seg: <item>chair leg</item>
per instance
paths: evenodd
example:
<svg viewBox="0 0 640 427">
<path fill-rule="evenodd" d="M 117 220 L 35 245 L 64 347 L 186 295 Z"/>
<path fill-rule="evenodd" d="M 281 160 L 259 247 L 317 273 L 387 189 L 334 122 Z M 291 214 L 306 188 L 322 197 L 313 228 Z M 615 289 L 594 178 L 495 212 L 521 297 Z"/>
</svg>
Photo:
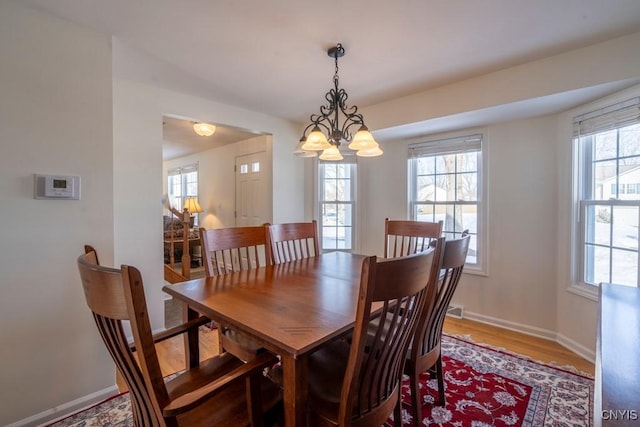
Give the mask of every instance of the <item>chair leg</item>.
<svg viewBox="0 0 640 427">
<path fill-rule="evenodd" d="M 410 377 L 411 393 L 411 397 L 413 412 L 413 422 L 415 426 L 419 426 L 422 420 L 422 401 L 420 393 L 419 382 L 419 374 L 414 368 Z"/>
<path fill-rule="evenodd" d="M 259 378 L 255 375 L 249 375 L 246 379 L 246 390 L 247 408 L 250 424 L 251 427 L 263 427 L 263 422 L 262 405 L 261 388 L 259 382 Z"/>
<path fill-rule="evenodd" d="M 436 362 L 436 369 L 438 385 L 438 399 L 436 403 L 437 406 L 445 406 L 445 397 L 444 380 L 442 362 L 442 358 L 440 354 Z"/>
<path fill-rule="evenodd" d="M 402 427 L 402 398 L 401 387 L 398 387 L 398 399 L 394 409 L 394 427 Z"/>
</svg>

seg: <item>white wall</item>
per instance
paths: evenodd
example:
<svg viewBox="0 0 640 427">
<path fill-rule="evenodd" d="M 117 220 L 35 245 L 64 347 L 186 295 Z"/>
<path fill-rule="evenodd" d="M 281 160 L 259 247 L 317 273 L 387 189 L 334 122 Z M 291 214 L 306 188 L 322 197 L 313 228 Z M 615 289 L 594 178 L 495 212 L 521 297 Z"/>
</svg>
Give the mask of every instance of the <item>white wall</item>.
<svg viewBox="0 0 640 427">
<path fill-rule="evenodd" d="M 546 116 L 489 126 L 487 138 L 489 165 L 488 169 L 489 273 L 487 277 L 466 275 L 453 302 L 463 305 L 467 311 L 481 315 L 487 320 L 518 328 L 552 338 L 556 327 L 555 275 L 556 267 L 556 223 L 557 199 L 555 148 L 557 143 L 554 116 Z"/>
<path fill-rule="evenodd" d="M 0 236 L 0 269 L 2 273 L 0 303 L 0 424 L 5 425 L 114 385 L 113 365 L 97 333 L 92 317 L 85 303 L 76 263 L 85 243 L 93 244 L 100 252 L 101 261 L 113 262 L 113 172 L 112 135 L 112 85 L 110 37 L 75 26 L 12 2 L 2 1 L 0 5 L 0 169 Z M 81 201 L 33 200 L 33 173 L 72 174 L 81 176 Z"/>
</svg>

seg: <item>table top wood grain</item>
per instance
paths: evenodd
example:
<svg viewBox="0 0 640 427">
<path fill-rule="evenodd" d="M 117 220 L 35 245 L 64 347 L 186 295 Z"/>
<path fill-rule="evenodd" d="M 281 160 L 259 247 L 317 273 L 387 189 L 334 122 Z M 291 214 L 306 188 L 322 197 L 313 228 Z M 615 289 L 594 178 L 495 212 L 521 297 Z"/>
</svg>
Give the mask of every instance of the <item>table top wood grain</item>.
<svg viewBox="0 0 640 427">
<path fill-rule="evenodd" d="M 274 351 L 285 351 L 295 357 L 311 350 L 330 339 L 350 329 L 354 324 L 362 262 L 364 256 L 338 252 L 333 252 L 317 257 L 214 277 L 198 279 L 163 287 L 165 292 L 187 303 L 193 308 L 253 337 Z"/>
</svg>

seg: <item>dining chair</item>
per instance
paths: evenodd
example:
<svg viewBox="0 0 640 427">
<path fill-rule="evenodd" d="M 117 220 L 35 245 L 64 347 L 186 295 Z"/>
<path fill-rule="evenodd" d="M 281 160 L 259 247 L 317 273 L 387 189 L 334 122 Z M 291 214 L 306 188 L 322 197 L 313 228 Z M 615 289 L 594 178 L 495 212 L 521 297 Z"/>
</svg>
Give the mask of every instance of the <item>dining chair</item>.
<svg viewBox="0 0 640 427">
<path fill-rule="evenodd" d="M 435 222 L 431 222 L 407 220 L 392 220 L 385 218 L 385 232 L 384 255 L 385 258 L 402 256 L 420 252 L 425 250 L 437 239 L 442 235 L 443 221 Z"/>
<path fill-rule="evenodd" d="M 207 277 L 222 275 L 235 271 L 243 271 L 265 266 L 267 262 L 266 237 L 266 231 L 265 226 L 248 226 L 244 227 L 233 227 L 217 229 L 199 229 L 203 255 L 205 262 L 205 273 Z M 264 350 L 262 346 L 240 333 L 222 324 L 218 324 L 218 333 L 221 351 L 226 351 L 245 361 L 253 359 Z"/>
<path fill-rule="evenodd" d="M 318 233 L 316 220 L 309 222 L 274 224 L 264 225 L 267 229 L 267 246 L 269 262 L 272 264 L 279 264 L 320 255 L 319 254 Z"/>
<path fill-rule="evenodd" d="M 438 385 L 438 398 L 435 405 L 441 406 L 445 404 L 445 394 L 441 352 L 441 337 L 445 316 L 450 302 L 457 287 L 463 271 L 471 237 L 464 232 L 461 238 L 450 240 L 443 240 L 437 244 L 442 248 L 441 260 L 439 264 L 440 270 L 436 281 L 437 287 L 432 310 L 424 310 L 421 316 L 407 356 L 405 367 L 405 372 L 410 378 L 414 425 L 421 425 L 421 404 L 419 382 L 419 374 L 428 371 L 436 377 Z"/>
<path fill-rule="evenodd" d="M 263 425 L 263 415 L 278 408 L 281 397 L 280 389 L 262 375 L 262 370 L 276 362 L 277 358 L 267 352 L 249 363 L 245 363 L 228 353 L 213 357 L 198 363 L 198 340 L 190 340 L 189 354 L 197 356 L 187 369 L 165 380 L 162 375 L 155 343 L 197 329 L 210 319 L 202 317 L 153 335 L 148 317 L 142 276 L 139 269 L 123 264 L 119 270 L 98 265 L 96 251 L 87 244 L 84 254 L 79 257 L 77 261 L 87 304 L 91 310 L 101 336 L 130 392 L 134 427 L 213 426 Z M 134 341 L 129 343 L 123 325 L 126 321 L 130 325 Z"/>
<path fill-rule="evenodd" d="M 206 275 L 210 277 L 224 274 L 234 271 L 241 271 L 259 267 L 266 265 L 266 235 L 264 226 L 247 226 L 245 227 L 234 227 L 215 229 L 206 229 L 201 227 L 199 230 Z"/>
<path fill-rule="evenodd" d="M 374 255 L 363 260 L 355 325 L 350 339 L 341 338 L 330 342 L 308 357 L 308 421 L 317 425 L 362 426 L 380 426 L 393 414 L 395 427 L 401 426 L 401 394 L 403 369 L 406 354 L 422 309 L 431 309 L 435 289 L 428 286 L 435 250 L 429 249 L 420 253 L 392 259 L 377 259 Z M 375 333 L 369 336 L 372 307 L 379 316 Z"/>
</svg>

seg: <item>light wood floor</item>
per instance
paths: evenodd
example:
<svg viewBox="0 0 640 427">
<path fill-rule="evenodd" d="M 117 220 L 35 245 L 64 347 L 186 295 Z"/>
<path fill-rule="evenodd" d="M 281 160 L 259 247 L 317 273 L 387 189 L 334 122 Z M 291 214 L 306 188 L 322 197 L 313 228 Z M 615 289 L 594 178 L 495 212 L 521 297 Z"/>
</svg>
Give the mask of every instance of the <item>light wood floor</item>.
<svg viewBox="0 0 640 427">
<path fill-rule="evenodd" d="M 444 332 L 448 334 L 470 336 L 474 342 L 503 348 L 509 351 L 527 356 L 534 360 L 564 366 L 572 366 L 582 372 L 592 375 L 594 374 L 594 365 L 588 361 L 555 342 L 464 319 L 458 319 L 447 317 L 444 326 Z M 161 363 L 161 368 L 165 376 L 185 368 L 183 349 L 183 341 L 181 337 L 177 337 L 158 344 L 157 349 Z M 217 331 L 202 327 L 200 337 L 200 351 L 202 360 L 217 354 L 219 350 L 218 344 Z M 120 378 L 117 383 L 121 391 L 127 390 Z"/>
<path fill-rule="evenodd" d="M 160 363 L 160 366 L 163 376 L 166 376 L 185 369 L 184 350 L 184 341 L 182 336 L 178 336 L 166 340 L 156 345 L 156 349 Z M 205 326 L 200 327 L 199 341 L 200 351 L 200 359 L 203 360 L 211 357 L 219 353 L 219 347 L 217 330 L 212 330 Z M 127 390 L 126 384 L 118 372 L 116 372 L 116 383 L 121 393 Z"/>
<path fill-rule="evenodd" d="M 594 375 L 594 364 L 555 342 L 492 326 L 470 320 L 447 317 L 444 326 L 444 332 L 454 335 L 469 335 L 475 343 L 489 345 L 503 348 L 512 352 L 527 356 L 536 361 L 563 366 L 572 366 L 584 373 Z"/>
</svg>

